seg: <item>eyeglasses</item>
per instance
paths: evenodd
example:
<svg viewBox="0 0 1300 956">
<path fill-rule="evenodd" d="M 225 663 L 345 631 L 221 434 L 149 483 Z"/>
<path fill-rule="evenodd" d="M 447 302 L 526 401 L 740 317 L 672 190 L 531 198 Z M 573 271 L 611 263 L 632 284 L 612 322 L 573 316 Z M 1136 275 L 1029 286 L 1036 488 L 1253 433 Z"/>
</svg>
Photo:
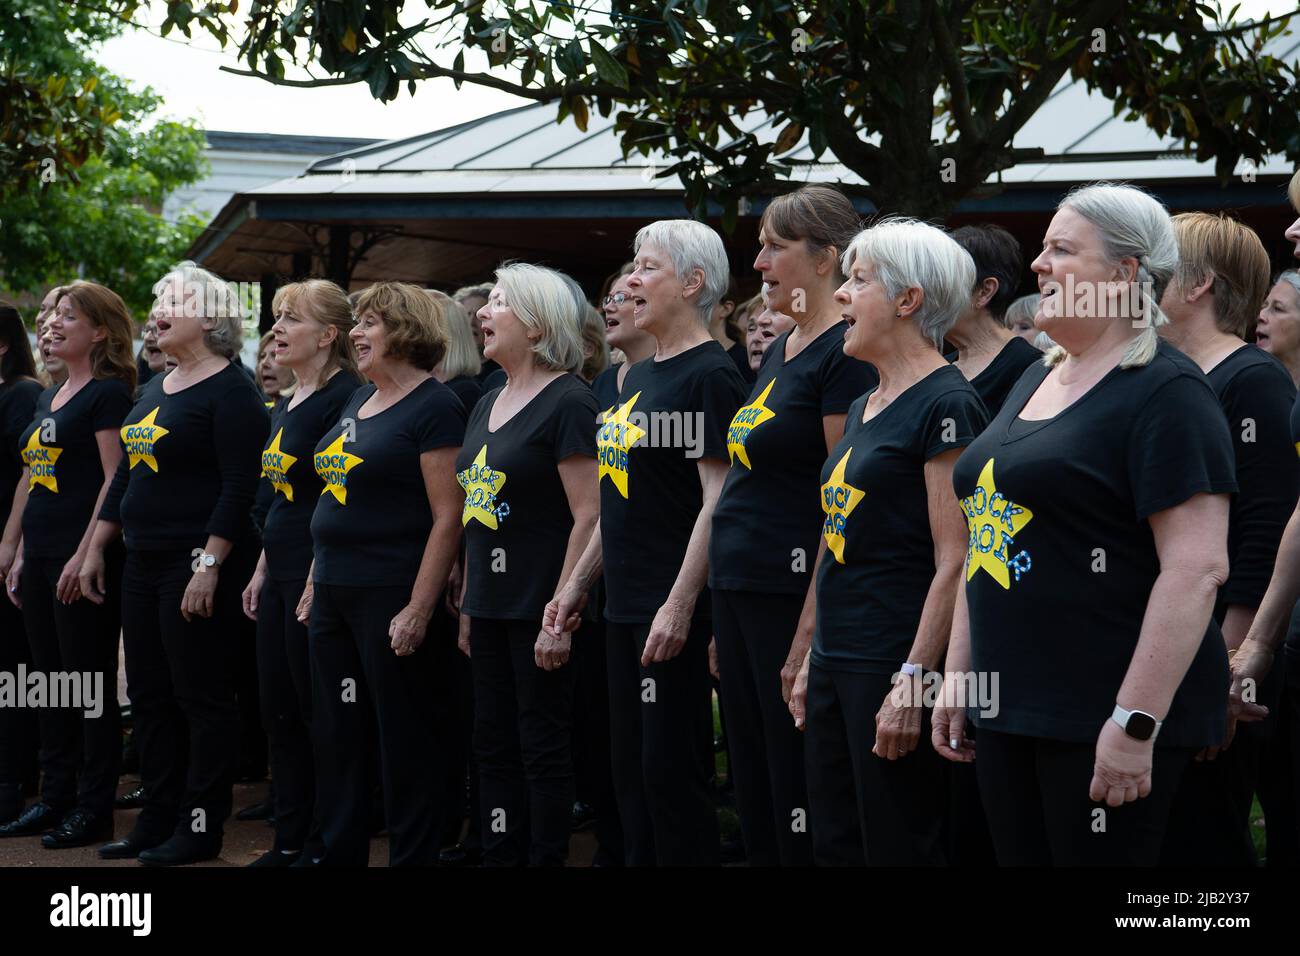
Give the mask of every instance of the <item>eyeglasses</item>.
<svg viewBox="0 0 1300 956">
<path fill-rule="evenodd" d="M 631 298 L 630 294 L 624 292 L 620 292 L 611 295 L 607 295 L 602 301 L 602 307 L 608 307 L 611 303 L 616 306 L 620 306 Z"/>
</svg>

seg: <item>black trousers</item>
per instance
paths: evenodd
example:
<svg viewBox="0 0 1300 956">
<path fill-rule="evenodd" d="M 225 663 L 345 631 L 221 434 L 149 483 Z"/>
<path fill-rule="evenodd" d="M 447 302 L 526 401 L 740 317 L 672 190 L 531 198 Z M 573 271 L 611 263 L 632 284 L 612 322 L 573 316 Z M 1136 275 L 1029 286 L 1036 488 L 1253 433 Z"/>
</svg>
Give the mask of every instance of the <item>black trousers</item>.
<svg viewBox="0 0 1300 956">
<path fill-rule="evenodd" d="M 803 733 L 796 728 L 782 694 L 780 674 L 790 650 L 804 601 L 803 596 L 713 590 L 714 636 L 718 653 L 721 705 L 727 715 L 728 770 L 732 779 L 748 862 L 750 866 L 812 865 L 813 841 L 809 826 Z"/>
<path fill-rule="evenodd" d="M 1300 655 L 1279 651 L 1273 670 L 1282 669 L 1282 689 L 1276 712 L 1278 718 L 1273 728 L 1260 781 L 1260 799 L 1265 815 L 1269 866 L 1300 866 Z"/>
<path fill-rule="evenodd" d="M 947 839 L 948 781 L 945 763 L 929 743 L 931 712 L 924 707 L 919 746 L 905 757 L 891 761 L 873 754 L 876 715 L 892 688 L 890 676 L 828 671 L 814 664 L 810 666 L 806 715 L 806 764 L 815 862 L 819 865 L 915 866 L 945 864 Z"/>
<path fill-rule="evenodd" d="M 27 707 L 0 707 L 0 785 L 21 785 L 36 779 L 38 771 L 38 729 L 37 712 Z M 10 601 L 7 595 L 0 595 L 0 672 L 11 674 L 16 681 L 19 664 L 25 665 L 30 671 L 32 664 L 29 644 L 24 630 L 24 615 Z"/>
<path fill-rule="evenodd" d="M 1088 792 L 1095 761 L 1095 743 L 1067 742 L 1000 733 L 983 727 L 979 732 L 976 769 L 999 866 L 1157 866 L 1169 814 L 1180 781 L 1195 752 L 1191 748 L 1155 747 L 1150 795 L 1115 808 L 1091 801 Z"/>
<path fill-rule="evenodd" d="M 24 615 L 34 668 L 48 675 L 60 672 L 81 674 L 84 692 L 99 692 L 100 714 L 90 718 L 81 707 L 43 708 L 39 714 L 43 802 L 59 810 L 77 809 L 102 816 L 112 813 L 122 752 L 120 711 L 117 696 L 118 647 L 121 622 L 121 581 L 124 551 L 119 543 L 106 551 L 106 598 L 99 606 L 83 597 L 68 605 L 56 598 L 57 582 L 68 558 L 32 557 L 25 559 L 21 583 Z"/>
<path fill-rule="evenodd" d="M 490 866 L 562 866 L 567 859 L 574 797 L 574 782 L 571 745 L 574 670 L 572 662 L 552 672 L 536 665 L 534 649 L 541 623 L 471 617 L 470 630 L 475 707 L 474 748 L 478 763 L 484 864 Z"/>
<path fill-rule="evenodd" d="M 370 763 L 377 739 L 389 843 L 389 866 L 434 866 L 438 863 L 439 839 L 444 810 L 444 766 L 440 737 L 435 728 L 437 694 L 446 692 L 437 672 L 438 648 L 427 638 L 413 654 L 399 658 L 390 647 L 389 627 L 393 617 L 410 601 L 410 584 L 377 588 L 315 584 L 309 628 L 314 708 L 312 727 L 317 770 L 317 802 L 325 851 L 320 864 L 330 866 L 367 866 L 369 857 L 371 776 Z"/>
<path fill-rule="evenodd" d="M 623 836 L 611 766 L 611 748 L 609 724 L 609 700 L 607 668 L 606 624 L 603 617 L 603 599 L 595 602 L 600 616 L 592 620 L 584 620 L 573 636 L 570 662 L 575 668 L 573 739 L 576 798 L 592 806 L 596 815 L 593 830 L 598 845 L 592 865 L 601 866 L 622 866 L 624 862 Z"/>
<path fill-rule="evenodd" d="M 257 625 L 257 659 L 261 706 L 261 721 L 268 734 L 275 812 L 275 850 L 303 850 L 311 833 L 315 800 L 315 776 L 310 729 L 312 721 L 312 689 L 307 627 L 297 620 L 295 612 L 306 581 L 277 581 L 267 577 L 260 592 Z"/>
<path fill-rule="evenodd" d="M 191 833 L 203 840 L 220 841 L 223 822 L 230 812 L 240 724 L 235 691 L 242 593 L 257 557 L 254 541 L 236 544 L 219 571 L 212 617 L 183 619 L 180 601 L 193 574 L 191 549 L 156 551 L 127 550 L 122 587 L 122 617 L 129 699 L 132 705 L 133 736 L 140 756 L 141 778 L 147 795 L 134 832 L 152 839 L 164 839 L 174 833 Z"/>
<path fill-rule="evenodd" d="M 1232 745 L 1213 760 L 1191 761 L 1181 779 L 1168 817 L 1160 865 L 1169 866 L 1253 867 L 1259 865 L 1250 830 L 1250 816 L 1262 757 L 1268 742 L 1263 722 L 1238 724 Z M 1277 705 L 1270 699 L 1270 721 Z"/>
<path fill-rule="evenodd" d="M 711 628 L 708 622 L 693 622 L 684 649 L 673 659 L 644 667 L 639 663 L 651 625 L 607 622 L 607 664 L 609 684 L 611 760 L 622 825 L 627 866 L 720 864 L 720 836 L 705 769 L 705 753 L 711 751 L 712 722 L 707 650 Z"/>
</svg>

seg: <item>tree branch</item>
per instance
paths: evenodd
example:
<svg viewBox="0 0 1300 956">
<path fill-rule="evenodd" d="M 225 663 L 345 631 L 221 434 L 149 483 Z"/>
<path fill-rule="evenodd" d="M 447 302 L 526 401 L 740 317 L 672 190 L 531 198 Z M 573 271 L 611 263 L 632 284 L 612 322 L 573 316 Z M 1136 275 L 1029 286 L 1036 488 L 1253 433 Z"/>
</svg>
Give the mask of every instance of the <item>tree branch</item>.
<svg viewBox="0 0 1300 956">
<path fill-rule="evenodd" d="M 964 70 L 958 58 L 948 24 L 937 10 L 932 9 L 931 18 L 934 25 L 936 46 L 950 92 L 950 111 L 963 138 L 978 139 L 975 127 L 979 120 L 971 115 L 969 93 Z M 932 8 L 935 0 L 930 0 Z"/>
</svg>

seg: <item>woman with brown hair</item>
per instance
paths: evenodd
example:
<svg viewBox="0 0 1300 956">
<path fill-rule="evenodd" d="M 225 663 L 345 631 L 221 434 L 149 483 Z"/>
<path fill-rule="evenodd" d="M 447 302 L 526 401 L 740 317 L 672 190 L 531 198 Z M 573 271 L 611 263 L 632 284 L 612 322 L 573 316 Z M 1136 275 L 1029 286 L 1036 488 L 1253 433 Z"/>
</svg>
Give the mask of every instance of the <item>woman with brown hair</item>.
<svg viewBox="0 0 1300 956">
<path fill-rule="evenodd" d="M 802 735 L 791 723 L 785 703 L 812 636 L 814 570 L 825 547 L 816 540 L 820 519 L 817 490 L 822 462 L 843 433 L 846 409 L 877 380 L 872 367 L 844 354 L 844 316 L 833 295 L 844 280 L 839 259 L 859 230 L 859 218 L 847 196 L 827 186 L 810 186 L 773 200 L 760 223 L 760 249 L 754 263 L 767 288 L 767 303 L 752 307 L 749 315 L 788 315 L 794 326 L 771 343 L 748 400 L 732 420 L 727 436 L 730 466 L 713 519 L 709 565 L 722 700 L 728 719 L 728 743 L 744 840 L 750 865 L 807 865 L 813 861 L 809 826 L 799 824 L 799 810 L 807 808 Z"/>
<path fill-rule="evenodd" d="M 312 560 L 311 518 L 324 486 L 312 465 L 314 450 L 321 436 L 339 420 L 344 405 L 362 383 L 349 335 L 354 321 L 344 290 L 328 280 L 311 279 L 280 288 L 272 306 L 277 317 L 266 352 L 296 381 L 293 393 L 276 403 L 271 422 L 271 439 L 261 454 L 263 487 L 270 489 L 272 498 L 263 529 L 263 551 L 242 598 L 245 615 L 257 622 L 257 664 L 262 723 L 268 735 L 274 795 L 275 846 L 252 866 L 288 866 L 297 861 L 308 841 L 315 799 L 314 768 L 311 739 L 312 699 L 307 629 L 295 616 Z"/>
<path fill-rule="evenodd" d="M 324 487 L 312 515 L 313 563 L 297 616 L 309 616 L 319 808 L 324 846 L 322 866 L 366 866 L 369 858 L 371 727 L 377 725 L 390 866 L 437 864 L 443 802 L 441 735 L 438 731 L 438 696 L 447 680 L 436 641 L 426 640 L 460 544 L 464 494 L 455 477 L 455 460 L 465 434 L 465 412 L 455 394 L 432 375 L 446 348 L 431 299 L 418 286 L 383 281 L 363 291 L 355 306 L 357 321 L 350 334 L 362 373 L 371 381 L 350 397 L 339 420 L 318 441 L 312 461 Z"/>
<path fill-rule="evenodd" d="M 76 282 L 63 289 L 45 327 L 50 351 L 67 369 L 66 381 L 45 390 L 21 439 L 27 494 L 21 513 L 24 552 L 9 574 L 10 598 L 21 603 L 34 667 L 44 673 L 67 672 L 93 676 L 92 690 L 100 696 L 88 708 L 50 707 L 40 709 L 42 798 L 16 820 L 0 829 L 0 836 L 25 836 L 47 831 L 41 843 L 51 849 L 78 847 L 111 837 L 113 804 L 121 755 L 120 720 L 116 692 L 120 598 L 118 586 L 123 560 L 120 543 L 106 552 L 106 573 L 111 583 L 104 602 L 96 605 L 82 596 L 77 576 L 90 542 L 97 514 L 122 455 L 117 433 L 131 406 L 135 377 L 131 320 L 123 302 L 113 291 L 91 282 Z"/>
</svg>

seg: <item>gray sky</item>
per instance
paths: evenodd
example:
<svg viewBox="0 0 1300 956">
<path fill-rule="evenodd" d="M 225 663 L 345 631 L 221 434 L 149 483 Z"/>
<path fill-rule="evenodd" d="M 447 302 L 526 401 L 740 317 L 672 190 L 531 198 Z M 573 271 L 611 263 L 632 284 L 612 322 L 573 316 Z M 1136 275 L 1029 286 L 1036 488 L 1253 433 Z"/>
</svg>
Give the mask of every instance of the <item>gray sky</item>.
<svg viewBox="0 0 1300 956">
<path fill-rule="evenodd" d="M 206 129 L 294 134 L 392 138 L 410 137 L 528 102 L 508 94 L 467 84 L 458 92 L 449 80 L 421 81 L 413 98 L 403 90 L 396 101 L 384 104 L 372 99 L 365 84 L 309 89 L 276 86 L 258 79 L 220 72 L 220 65 L 238 66 L 231 46 L 223 53 L 214 38 L 196 29 L 191 41 L 175 30 L 165 39 L 141 30 L 132 30 L 103 46 L 97 57 L 106 68 L 141 85 L 151 86 L 165 98 L 161 116 L 197 119 Z M 1242 0 L 1239 18 L 1266 16 L 1270 9 L 1280 12 L 1293 5 L 1282 0 Z M 164 18 L 165 5 L 154 1 L 146 19 L 156 27 Z M 412 5 L 412 16 L 424 15 L 424 5 Z M 467 55 L 467 67 L 472 68 L 483 59 Z"/>
</svg>

